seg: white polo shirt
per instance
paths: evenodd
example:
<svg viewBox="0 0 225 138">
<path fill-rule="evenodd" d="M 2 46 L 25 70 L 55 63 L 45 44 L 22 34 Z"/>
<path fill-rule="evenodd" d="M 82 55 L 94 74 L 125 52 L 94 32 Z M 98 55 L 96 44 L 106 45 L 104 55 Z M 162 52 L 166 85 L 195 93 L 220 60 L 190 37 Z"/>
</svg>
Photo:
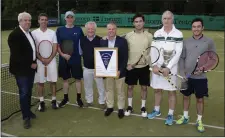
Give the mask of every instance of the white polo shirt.
<svg viewBox="0 0 225 138">
<path fill-rule="evenodd" d="M 57 44 L 57 41 L 56 32 L 50 29 L 48 29 L 44 32 L 39 28 L 33 31 L 32 32 L 32 36 L 34 37 L 37 48 L 39 44 L 39 43 L 44 40 L 47 40 L 54 44 Z"/>
<path fill-rule="evenodd" d="M 168 33 L 164 31 L 164 27 L 163 27 L 155 32 L 154 35 L 152 43 L 152 46 L 156 46 L 159 49 L 170 50 L 174 50 L 175 52 L 175 54 L 169 62 L 167 66 L 171 71 L 171 68 L 175 66 L 178 62 L 180 58 L 181 52 L 182 54 L 183 42 L 183 36 L 182 32 L 175 28 L 174 24 L 171 32 Z M 163 54 L 160 54 L 160 58 L 156 64 L 160 65 L 161 66 L 164 61 L 163 56 Z"/>
</svg>

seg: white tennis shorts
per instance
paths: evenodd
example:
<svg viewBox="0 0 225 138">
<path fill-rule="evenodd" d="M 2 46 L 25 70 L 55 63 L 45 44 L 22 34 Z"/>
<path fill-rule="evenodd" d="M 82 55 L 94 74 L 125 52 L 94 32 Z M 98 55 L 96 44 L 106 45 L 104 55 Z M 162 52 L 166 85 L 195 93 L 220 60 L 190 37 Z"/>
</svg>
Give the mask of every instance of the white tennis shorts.
<svg viewBox="0 0 225 138">
<path fill-rule="evenodd" d="M 57 71 L 57 67 L 56 58 L 53 58 L 53 59 L 49 64 L 47 67 L 47 77 L 45 77 L 45 69 L 44 69 L 45 67 L 40 60 L 37 59 L 37 71 L 35 75 L 34 82 L 35 83 L 45 83 L 46 81 L 51 82 L 57 82 L 58 75 Z"/>
</svg>

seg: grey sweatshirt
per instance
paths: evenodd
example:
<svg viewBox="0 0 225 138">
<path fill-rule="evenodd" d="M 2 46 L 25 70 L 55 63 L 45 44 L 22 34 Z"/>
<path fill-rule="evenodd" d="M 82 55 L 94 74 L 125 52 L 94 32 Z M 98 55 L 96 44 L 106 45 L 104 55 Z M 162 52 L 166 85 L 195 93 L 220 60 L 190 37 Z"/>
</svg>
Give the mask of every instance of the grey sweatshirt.
<svg viewBox="0 0 225 138">
<path fill-rule="evenodd" d="M 213 40 L 203 35 L 200 39 L 194 39 L 193 37 L 187 38 L 189 39 L 184 40 L 184 43 L 182 53 L 179 62 L 179 71 L 182 76 L 185 76 L 184 72 L 186 72 L 188 74 L 192 73 L 195 67 L 197 58 L 204 52 L 208 50 L 210 50 L 216 52 L 216 50 L 215 45 Z M 199 75 L 191 75 L 190 78 L 199 79 L 207 78 L 205 73 L 203 73 Z"/>
</svg>

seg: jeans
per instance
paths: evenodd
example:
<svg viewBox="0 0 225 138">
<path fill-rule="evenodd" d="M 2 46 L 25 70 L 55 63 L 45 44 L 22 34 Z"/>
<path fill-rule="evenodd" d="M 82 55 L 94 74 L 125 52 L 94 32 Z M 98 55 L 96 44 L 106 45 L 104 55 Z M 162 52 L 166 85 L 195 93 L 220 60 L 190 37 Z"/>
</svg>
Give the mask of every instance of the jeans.
<svg viewBox="0 0 225 138">
<path fill-rule="evenodd" d="M 30 110 L 31 104 L 31 98 L 33 85 L 34 79 L 34 75 L 30 76 L 18 76 L 14 77 L 16 78 L 17 85 L 19 89 L 19 93 L 20 107 L 22 112 L 23 120 L 28 119 L 30 119 L 30 115 L 32 114 Z"/>
</svg>

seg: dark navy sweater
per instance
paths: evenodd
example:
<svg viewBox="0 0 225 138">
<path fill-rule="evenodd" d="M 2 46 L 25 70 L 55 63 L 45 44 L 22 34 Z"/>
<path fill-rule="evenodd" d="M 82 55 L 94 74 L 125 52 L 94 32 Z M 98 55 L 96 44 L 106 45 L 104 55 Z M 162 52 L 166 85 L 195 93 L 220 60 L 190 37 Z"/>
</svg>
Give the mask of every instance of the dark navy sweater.
<svg viewBox="0 0 225 138">
<path fill-rule="evenodd" d="M 94 69 L 94 48 L 96 47 L 100 47 L 100 39 L 102 38 L 96 35 L 92 41 L 90 41 L 87 37 L 87 36 L 82 37 L 80 41 L 80 45 L 82 52 L 84 67 L 88 68 L 89 69 Z"/>
</svg>

